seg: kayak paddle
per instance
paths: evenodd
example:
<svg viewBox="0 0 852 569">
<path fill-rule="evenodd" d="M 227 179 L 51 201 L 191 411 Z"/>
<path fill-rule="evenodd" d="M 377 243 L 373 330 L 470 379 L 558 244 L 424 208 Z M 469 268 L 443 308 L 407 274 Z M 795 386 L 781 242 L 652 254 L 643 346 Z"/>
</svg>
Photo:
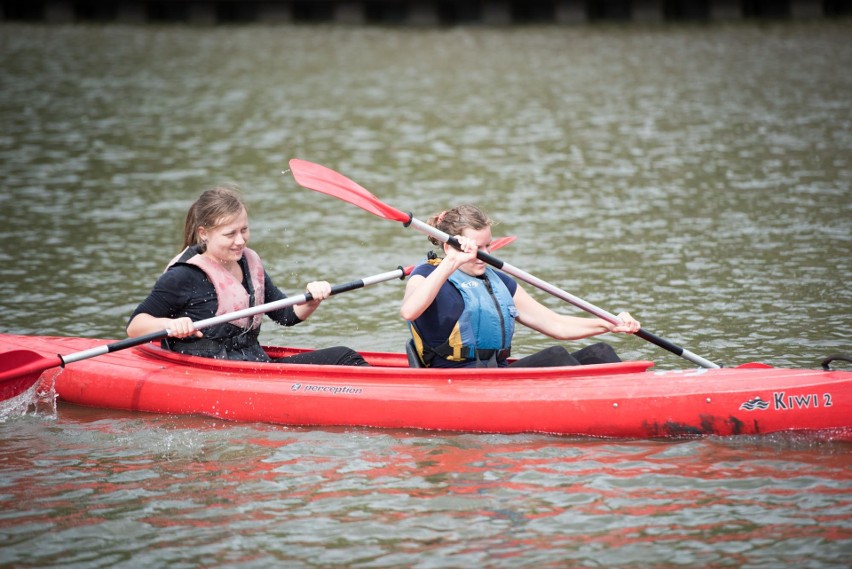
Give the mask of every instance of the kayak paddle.
<svg viewBox="0 0 852 569">
<path fill-rule="evenodd" d="M 0 401 L 13 397 L 29 389 L 39 378 L 42 372 L 55 367 L 63 367 L 70 363 L 140 345 L 170 336 L 170 331 L 166 329 L 100 346 L 63 356 L 45 357 L 35 352 L 24 350 L 15 350 L 0 355 Z M 201 320 L 193 323 L 193 328 L 197 330 L 239 319 L 308 302 L 314 298 L 308 293 L 299 295 Z M 332 286 L 331 294 L 334 295 L 396 278 L 403 279 L 413 270 L 413 265 L 366 278 Z"/>
<path fill-rule="evenodd" d="M 130 338 L 63 356 L 59 355 L 47 357 L 29 350 L 15 350 L 0 354 L 0 401 L 14 397 L 28 390 L 39 378 L 44 371 L 56 367 L 64 367 L 66 364 L 140 345 L 170 336 L 169 330 L 163 330 L 134 338 Z M 195 322 L 193 328 L 198 330 L 219 324 L 308 302 L 314 298 L 309 292 L 305 294 L 255 306 Z M 395 270 L 332 286 L 331 296 L 397 278 L 403 280 L 414 268 L 414 264 L 405 268 L 400 267 Z M 498 248 L 515 241 L 515 236 L 506 236 L 494 240 L 492 248 Z"/>
<path fill-rule="evenodd" d="M 382 202 L 367 190 L 348 178 L 322 165 L 299 159 L 292 159 L 289 163 L 290 169 L 297 183 L 306 188 L 338 198 L 385 219 L 396 221 L 457 248 L 461 248 L 457 239 L 413 217 L 412 213 L 405 213 Z M 546 282 L 485 252 L 479 251 L 476 256 L 481 260 L 513 276 L 604 320 L 617 325 L 622 323 L 615 315 Z M 640 328 L 635 335 L 704 368 L 716 368 L 721 367 L 671 342 Z"/>
</svg>

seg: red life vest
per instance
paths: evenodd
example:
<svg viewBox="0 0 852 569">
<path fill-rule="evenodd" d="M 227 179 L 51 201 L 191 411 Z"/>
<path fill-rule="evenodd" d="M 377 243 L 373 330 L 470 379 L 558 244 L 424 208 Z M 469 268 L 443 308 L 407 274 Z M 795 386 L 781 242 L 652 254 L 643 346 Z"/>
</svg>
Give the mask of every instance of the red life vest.
<svg viewBox="0 0 852 569">
<path fill-rule="evenodd" d="M 194 265 L 203 270 L 214 287 L 216 292 L 218 305 L 216 315 L 237 311 L 262 303 L 265 299 L 264 280 L 264 270 L 259 254 L 246 247 L 243 252 L 243 257 L 247 263 L 255 301 L 253 301 L 242 282 L 238 279 L 220 263 L 203 254 L 195 254 L 184 258 L 188 252 L 187 248 L 169 262 L 167 268 L 178 262 Z M 259 314 L 250 317 L 246 317 L 232 321 L 231 324 L 245 329 L 254 329 L 260 327 L 263 315 Z"/>
</svg>

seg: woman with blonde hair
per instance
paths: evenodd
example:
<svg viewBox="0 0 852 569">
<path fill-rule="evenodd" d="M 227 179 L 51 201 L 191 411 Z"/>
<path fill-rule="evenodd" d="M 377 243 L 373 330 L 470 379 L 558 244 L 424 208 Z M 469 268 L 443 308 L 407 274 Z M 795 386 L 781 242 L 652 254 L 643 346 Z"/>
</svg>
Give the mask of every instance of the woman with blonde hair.
<svg viewBox="0 0 852 569">
<path fill-rule="evenodd" d="M 202 331 L 193 329 L 193 322 L 286 298 L 266 272 L 259 256 L 247 246 L 250 235 L 247 209 L 237 189 L 228 185 L 206 190 L 190 207 L 185 220 L 183 251 L 170 261 L 166 270 L 158 279 L 149 295 L 134 311 L 127 326 L 128 336 L 135 337 L 165 329 L 169 330 L 170 336 L 161 342 L 165 348 L 182 353 L 221 359 L 252 361 L 271 361 L 258 340 L 262 318 L 261 314 L 206 328 Z M 281 325 L 291 326 L 306 320 L 331 293 L 331 285 L 324 280 L 307 283 L 306 290 L 314 299 L 306 303 L 269 312 L 268 316 Z M 347 347 L 337 346 L 274 360 L 281 363 L 307 363 L 333 365 L 368 365 L 359 354 Z"/>
</svg>

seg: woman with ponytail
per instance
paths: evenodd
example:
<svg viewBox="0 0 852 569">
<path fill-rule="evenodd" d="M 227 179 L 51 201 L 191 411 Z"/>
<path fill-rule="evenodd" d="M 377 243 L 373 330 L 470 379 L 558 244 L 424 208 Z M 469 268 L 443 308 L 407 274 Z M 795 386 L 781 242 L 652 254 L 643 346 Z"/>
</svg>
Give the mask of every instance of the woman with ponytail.
<svg viewBox="0 0 852 569">
<path fill-rule="evenodd" d="M 625 311 L 617 315 L 624 324 L 616 326 L 602 319 L 570 316 L 556 313 L 535 300 L 511 277 L 488 266 L 476 256 L 478 250 L 490 253 L 492 220 L 475 205 L 462 205 L 433 215 L 426 223 L 448 234 L 456 236 L 461 246 L 460 250 L 429 237 L 434 246 L 443 246 L 444 258 L 432 257 L 412 270 L 399 313 L 409 324 L 417 354 L 426 367 L 500 367 L 509 365 L 515 321 L 555 339 L 566 341 L 582 339 L 610 332 L 635 334 L 641 325 Z M 621 361 L 610 345 L 599 342 L 571 353 L 559 344 L 513 362 L 512 366 L 535 367 L 608 363 Z"/>
<path fill-rule="evenodd" d="M 258 340 L 262 315 L 257 315 L 209 327 L 202 332 L 194 329 L 193 322 L 285 298 L 285 294 L 277 288 L 265 270 L 259 256 L 247 246 L 250 235 L 247 209 L 236 187 L 222 186 L 206 190 L 190 207 L 185 220 L 183 250 L 171 260 L 149 295 L 134 311 L 127 326 L 128 336 L 135 337 L 166 329 L 171 335 L 162 341 L 163 347 L 177 352 L 220 359 L 251 361 L 271 361 Z M 292 326 L 306 320 L 331 293 L 331 285 L 323 280 L 307 283 L 306 290 L 314 299 L 306 303 L 268 312 L 269 318 L 284 326 Z M 359 354 L 344 345 L 302 353 L 274 361 L 281 363 L 301 363 L 335 365 L 368 365 Z"/>
</svg>

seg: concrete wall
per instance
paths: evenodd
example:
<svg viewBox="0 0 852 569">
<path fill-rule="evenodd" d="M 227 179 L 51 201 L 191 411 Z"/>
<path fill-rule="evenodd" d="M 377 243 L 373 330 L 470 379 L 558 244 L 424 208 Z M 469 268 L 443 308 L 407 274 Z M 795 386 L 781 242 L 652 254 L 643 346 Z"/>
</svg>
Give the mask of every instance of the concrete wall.
<svg viewBox="0 0 852 569">
<path fill-rule="evenodd" d="M 168 22 L 210 25 L 229 23 L 277 22 L 402 25 L 422 26 L 479 24 L 484 25 L 506 25 L 536 23 L 577 24 L 612 21 L 631 22 L 716 21 L 744 19 L 812 19 L 851 16 L 852 0 L 116 0 L 112 2 L 100 2 L 96 0 L 0 0 L 0 19 L 15 21 L 70 22 L 82 21 L 138 23 L 153 22 Z"/>
</svg>

